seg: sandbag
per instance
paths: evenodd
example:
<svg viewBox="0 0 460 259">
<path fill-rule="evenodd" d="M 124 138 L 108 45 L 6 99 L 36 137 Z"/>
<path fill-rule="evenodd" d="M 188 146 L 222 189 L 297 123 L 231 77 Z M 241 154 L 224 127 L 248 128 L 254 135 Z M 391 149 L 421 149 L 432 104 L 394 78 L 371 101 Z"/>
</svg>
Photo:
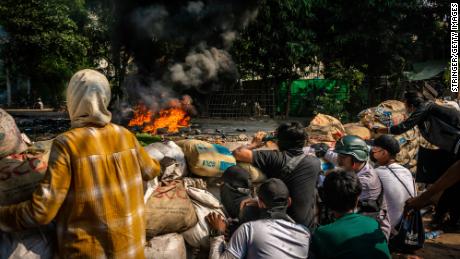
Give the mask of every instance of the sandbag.
<svg viewBox="0 0 460 259">
<path fill-rule="evenodd" d="M 407 168 L 413 173 L 415 174 L 416 170 L 416 158 L 418 151 L 419 147 L 420 133 L 417 127 L 416 127 L 400 135 L 394 135 L 395 139 L 399 141 L 400 147 L 400 151 L 396 157 L 396 161 Z"/>
<path fill-rule="evenodd" d="M 251 182 L 256 183 L 258 183 L 262 182 L 267 179 L 266 175 L 258 168 L 249 163 L 238 162 L 237 165 L 244 169 L 248 172 L 250 176 Z"/>
<path fill-rule="evenodd" d="M 149 240 L 146 245 L 144 249 L 145 259 L 170 259 L 172 258 L 176 259 L 186 259 L 186 250 L 185 243 L 183 238 L 181 234 L 175 233 L 171 233 L 160 236 L 155 237 Z"/>
<path fill-rule="evenodd" d="M 201 176 L 212 177 L 220 177 L 227 168 L 231 166 L 236 165 L 236 161 L 231 152 L 227 148 L 220 145 L 207 143 L 207 142 L 199 140 L 182 140 L 176 142 L 178 146 L 182 148 L 190 171 L 197 175 Z"/>
<path fill-rule="evenodd" d="M 371 139 L 371 135 L 372 135 L 371 131 L 367 128 L 357 123 L 349 123 L 344 125 L 345 131 L 347 135 L 354 135 L 359 137 L 365 140 L 367 140 Z"/>
<path fill-rule="evenodd" d="M 222 210 L 222 206 L 220 202 L 208 191 L 192 187 L 187 188 L 187 193 L 191 198 L 197 214 L 198 219 L 198 223 L 192 228 L 182 233 L 183 237 L 188 244 L 193 247 L 197 248 L 201 247 L 208 248 L 209 246 L 209 235 L 210 229 L 208 224 L 205 218 L 209 213 L 214 212 L 221 214 L 225 219 L 225 215 Z"/>
<path fill-rule="evenodd" d="M 0 206 L 8 205 L 18 203 L 30 199 L 39 182 L 43 179 L 48 166 L 49 151 L 44 153 L 27 153 L 10 155 L 0 160 Z"/>
<path fill-rule="evenodd" d="M 182 181 L 177 180 L 175 181 L 167 182 L 163 183 L 155 189 L 152 195 L 148 199 L 145 205 L 146 230 L 147 236 L 151 237 L 163 234 L 178 232 L 182 232 L 194 226 L 197 222 L 197 218 L 194 207 L 187 193 Z"/>
<path fill-rule="evenodd" d="M 390 126 L 396 125 L 404 121 L 407 117 L 407 115 L 405 105 L 403 102 L 395 100 L 388 100 L 381 103 L 376 107 L 375 112 L 376 118 L 387 127 L 392 127 Z"/>
<path fill-rule="evenodd" d="M 306 130 L 308 134 L 309 138 L 309 144 L 325 143 L 331 146 L 339 139 L 346 135 L 345 130 L 341 122 L 337 119 L 331 116 L 319 113 L 321 114 L 316 115 L 310 123 Z"/>
<path fill-rule="evenodd" d="M 187 168 L 185 159 L 184 154 L 181 148 L 177 144 L 172 141 L 165 142 L 161 142 L 153 143 L 145 147 L 144 148 L 150 156 L 158 161 L 162 161 L 166 157 L 174 159 L 177 163 L 178 168 L 177 172 L 179 172 L 182 174 L 172 176 L 168 174 L 166 175 L 163 174 L 163 178 L 161 179 L 166 179 L 171 180 L 180 178 L 184 177 L 187 173 Z"/>
<path fill-rule="evenodd" d="M 10 233 L 0 232 L 0 258 L 9 259 L 49 259 L 53 258 L 55 249 L 55 229 L 50 225 L 34 229 Z"/>
<path fill-rule="evenodd" d="M 388 127 L 399 124 L 407 118 L 407 114 L 404 103 L 400 101 L 394 100 L 388 100 L 379 104 L 378 106 L 366 109 L 362 111 L 358 114 L 361 124 L 367 127 L 371 127 L 370 126 L 383 128 L 384 127 Z"/>
<path fill-rule="evenodd" d="M 0 109 L 0 158 L 2 158 L 12 154 L 16 154 L 24 152 L 27 148 L 27 146 L 23 139 L 21 134 L 12 116 L 8 114 L 4 109 Z"/>
</svg>

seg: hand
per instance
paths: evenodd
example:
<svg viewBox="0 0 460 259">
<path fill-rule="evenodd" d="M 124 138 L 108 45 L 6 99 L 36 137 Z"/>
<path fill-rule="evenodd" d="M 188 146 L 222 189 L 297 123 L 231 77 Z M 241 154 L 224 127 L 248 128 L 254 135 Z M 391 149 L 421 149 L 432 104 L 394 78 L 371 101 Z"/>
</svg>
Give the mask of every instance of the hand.
<svg viewBox="0 0 460 259">
<path fill-rule="evenodd" d="M 226 222 L 224 218 L 219 214 L 214 212 L 210 212 L 206 217 L 206 219 L 209 224 L 211 228 L 217 231 L 223 235 L 224 235 L 225 232 L 227 228 Z"/>
<path fill-rule="evenodd" d="M 256 133 L 253 138 L 252 141 L 251 145 L 258 147 L 260 147 L 264 145 L 264 143 L 263 138 L 268 134 L 265 132 L 260 131 Z"/>
<path fill-rule="evenodd" d="M 421 209 L 426 206 L 430 203 L 430 199 L 425 199 L 424 197 L 420 196 L 417 197 L 408 199 L 406 202 L 405 206 L 409 208 L 420 209 Z"/>
<path fill-rule="evenodd" d="M 242 211 L 244 207 L 249 206 L 258 206 L 258 202 L 257 199 L 252 198 L 248 198 L 243 200 L 242 200 L 240 204 L 240 211 Z"/>
</svg>

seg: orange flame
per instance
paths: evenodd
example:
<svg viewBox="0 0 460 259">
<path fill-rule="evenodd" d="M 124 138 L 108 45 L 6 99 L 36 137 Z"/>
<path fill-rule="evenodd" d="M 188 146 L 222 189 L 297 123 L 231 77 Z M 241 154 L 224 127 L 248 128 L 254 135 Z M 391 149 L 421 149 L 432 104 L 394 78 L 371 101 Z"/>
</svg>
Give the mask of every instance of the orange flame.
<svg viewBox="0 0 460 259">
<path fill-rule="evenodd" d="M 179 131 L 179 128 L 189 126 L 190 118 L 186 111 L 179 107 L 174 107 L 162 110 L 152 119 L 153 114 L 145 105 L 141 104 L 135 108 L 133 120 L 132 118 L 128 125 L 131 127 L 135 126 L 142 127 L 142 131 L 147 133 L 156 134 L 158 129 L 162 128 L 166 128 L 168 133 L 175 133 Z"/>
</svg>

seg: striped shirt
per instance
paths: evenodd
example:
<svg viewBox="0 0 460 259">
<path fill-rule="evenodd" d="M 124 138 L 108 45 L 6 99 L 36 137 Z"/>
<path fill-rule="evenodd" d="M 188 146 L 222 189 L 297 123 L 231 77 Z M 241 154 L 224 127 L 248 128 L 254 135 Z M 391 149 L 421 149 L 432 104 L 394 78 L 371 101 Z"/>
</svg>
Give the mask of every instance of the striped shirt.
<svg viewBox="0 0 460 259">
<path fill-rule="evenodd" d="M 159 163 L 151 159 L 139 144 L 134 135 L 124 128 L 113 124 L 108 124 L 103 127 L 86 127 L 73 129 L 58 136 L 53 143 L 48 169 L 44 179 L 33 194 L 32 200 L 10 206 L 0 207 L 0 229 L 4 231 L 15 231 L 46 224 L 56 218 L 59 257 L 66 258 L 144 258 L 145 229 L 144 225 L 143 180 L 150 180 L 160 173 Z"/>
</svg>

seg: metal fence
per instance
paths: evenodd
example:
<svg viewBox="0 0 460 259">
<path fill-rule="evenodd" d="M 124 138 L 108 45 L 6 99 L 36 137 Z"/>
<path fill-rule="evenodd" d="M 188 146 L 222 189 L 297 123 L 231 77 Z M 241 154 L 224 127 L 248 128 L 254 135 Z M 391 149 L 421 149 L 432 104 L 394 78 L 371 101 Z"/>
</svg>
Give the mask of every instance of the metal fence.
<svg viewBox="0 0 460 259">
<path fill-rule="evenodd" d="M 246 81 L 239 85 L 221 87 L 223 88 L 218 91 L 213 93 L 208 97 L 207 106 L 207 117 L 216 118 L 236 118 L 234 119 L 252 117 L 273 117 L 275 112 L 275 91 L 273 86 L 262 81 Z"/>
</svg>

